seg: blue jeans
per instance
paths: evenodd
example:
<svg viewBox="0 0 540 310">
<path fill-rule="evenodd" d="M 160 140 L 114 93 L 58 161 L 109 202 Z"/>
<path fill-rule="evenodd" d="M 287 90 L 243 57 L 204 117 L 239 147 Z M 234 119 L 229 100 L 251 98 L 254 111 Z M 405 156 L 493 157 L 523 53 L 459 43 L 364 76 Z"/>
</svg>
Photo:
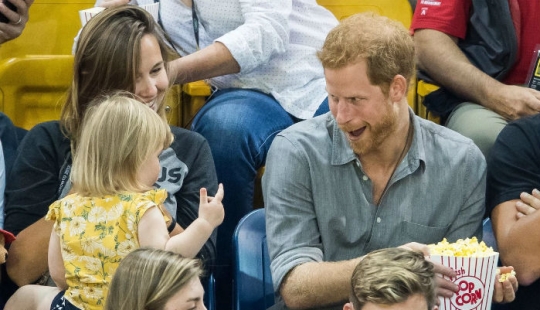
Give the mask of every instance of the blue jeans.
<svg viewBox="0 0 540 310">
<path fill-rule="evenodd" d="M 232 269 L 232 236 L 235 226 L 243 216 L 253 210 L 253 203 L 254 187 L 257 170 L 264 166 L 268 150 L 276 134 L 300 120 L 285 111 L 275 99 L 271 96 L 257 91 L 244 89 L 228 89 L 215 92 L 194 118 L 192 129 L 201 134 L 208 140 L 215 163 L 218 181 L 223 184 L 225 193 L 223 203 L 225 210 L 225 220 L 218 228 L 217 243 L 217 255 L 215 271 L 218 310 L 228 309 L 231 305 Z M 323 114 L 329 111 L 327 98 L 321 104 L 315 115 Z M 222 303 L 225 307 L 219 307 Z"/>
</svg>

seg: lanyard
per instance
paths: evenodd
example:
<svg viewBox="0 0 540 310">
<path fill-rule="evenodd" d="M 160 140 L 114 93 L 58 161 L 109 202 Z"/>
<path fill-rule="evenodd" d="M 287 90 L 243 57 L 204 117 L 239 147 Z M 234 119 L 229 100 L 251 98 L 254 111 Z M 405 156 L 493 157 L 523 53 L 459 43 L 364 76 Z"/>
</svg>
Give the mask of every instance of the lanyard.
<svg viewBox="0 0 540 310">
<path fill-rule="evenodd" d="M 200 50 L 199 43 L 199 21 L 198 16 L 196 12 L 195 5 L 195 0 L 192 0 L 192 7 L 191 5 L 192 13 L 192 22 L 195 40 L 196 42 L 196 51 Z M 164 29 L 164 27 L 162 23 L 161 14 L 161 9 L 159 9 L 158 12 L 158 24 L 162 27 L 160 28 Z M 166 37 L 170 44 L 176 51 L 179 55 L 180 54 L 177 49 L 176 45 L 172 42 L 170 40 L 168 36 L 166 36 Z M 154 0 L 154 3 L 158 3 L 161 1 L 159 0 Z M 181 47 L 179 48 L 183 51 L 184 51 Z M 186 54 L 185 51 L 184 54 Z"/>
<path fill-rule="evenodd" d="M 193 29 L 196 42 L 196 45 L 197 51 L 200 49 L 199 44 L 199 20 L 196 12 L 195 5 L 195 0 L 192 0 L 192 7 L 191 5 L 192 11 L 192 17 Z"/>
</svg>

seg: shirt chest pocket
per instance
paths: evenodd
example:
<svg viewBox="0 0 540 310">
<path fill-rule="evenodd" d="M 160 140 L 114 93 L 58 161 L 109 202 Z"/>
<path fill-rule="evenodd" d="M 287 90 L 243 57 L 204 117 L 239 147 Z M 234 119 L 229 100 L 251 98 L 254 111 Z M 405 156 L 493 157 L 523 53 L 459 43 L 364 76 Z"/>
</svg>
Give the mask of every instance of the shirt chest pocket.
<svg viewBox="0 0 540 310">
<path fill-rule="evenodd" d="M 400 235 L 404 238 L 404 243 L 411 242 L 416 242 L 428 244 L 431 243 L 436 243 L 440 241 L 445 237 L 449 227 L 449 225 L 445 226 L 429 226 L 421 224 L 411 222 L 407 221 L 402 221 L 400 225 L 401 227 L 400 231 Z"/>
</svg>

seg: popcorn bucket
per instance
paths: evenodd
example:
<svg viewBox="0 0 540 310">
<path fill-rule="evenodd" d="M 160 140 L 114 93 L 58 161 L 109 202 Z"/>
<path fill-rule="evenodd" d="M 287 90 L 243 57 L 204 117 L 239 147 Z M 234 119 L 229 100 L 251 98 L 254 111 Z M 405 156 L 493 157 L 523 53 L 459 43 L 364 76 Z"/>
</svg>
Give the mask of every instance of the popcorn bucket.
<svg viewBox="0 0 540 310">
<path fill-rule="evenodd" d="M 155 21 L 157 22 L 158 21 L 159 7 L 159 3 L 153 3 L 149 4 L 139 4 L 139 6 L 147 11 L 153 16 Z"/>
<path fill-rule="evenodd" d="M 104 10 L 106 8 L 100 7 L 93 7 L 93 8 L 82 10 L 79 11 L 79 14 L 82 26 L 84 27 L 87 22 L 93 17 L 95 16 Z"/>
<path fill-rule="evenodd" d="M 440 255 L 430 255 L 430 260 L 448 267 L 454 270 L 457 275 L 456 278 L 449 279 L 457 285 L 459 291 L 450 298 L 444 298 L 440 297 L 440 310 L 491 310 L 492 298 L 496 276 L 499 253 L 494 252 L 486 256 L 474 256 L 464 257 Z"/>
</svg>

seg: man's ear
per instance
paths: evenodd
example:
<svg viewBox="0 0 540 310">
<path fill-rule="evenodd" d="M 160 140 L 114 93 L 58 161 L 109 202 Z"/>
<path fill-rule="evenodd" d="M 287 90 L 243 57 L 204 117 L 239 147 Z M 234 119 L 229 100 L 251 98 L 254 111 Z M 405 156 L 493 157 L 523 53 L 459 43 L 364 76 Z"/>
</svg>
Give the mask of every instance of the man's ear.
<svg viewBox="0 0 540 310">
<path fill-rule="evenodd" d="M 399 102 L 405 96 L 407 96 L 407 81 L 404 76 L 398 74 L 398 75 L 394 76 L 389 88 L 389 96 L 392 102 Z"/>
<path fill-rule="evenodd" d="M 353 305 L 351 305 L 353 304 L 349 302 L 345 304 L 344 303 L 343 310 L 355 310 Z"/>
</svg>

